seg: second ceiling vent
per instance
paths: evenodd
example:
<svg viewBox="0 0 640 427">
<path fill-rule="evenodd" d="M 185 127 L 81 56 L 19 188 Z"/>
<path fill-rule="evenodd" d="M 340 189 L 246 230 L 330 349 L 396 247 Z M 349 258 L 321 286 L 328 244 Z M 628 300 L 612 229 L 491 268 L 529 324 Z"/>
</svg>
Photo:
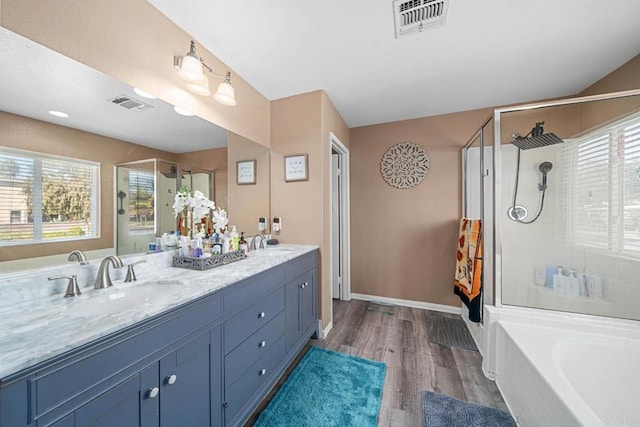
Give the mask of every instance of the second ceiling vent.
<svg viewBox="0 0 640 427">
<path fill-rule="evenodd" d="M 445 23 L 450 0 L 393 0 L 395 22 L 396 38 L 416 32 L 421 32 L 425 27 L 442 25 Z"/>
</svg>

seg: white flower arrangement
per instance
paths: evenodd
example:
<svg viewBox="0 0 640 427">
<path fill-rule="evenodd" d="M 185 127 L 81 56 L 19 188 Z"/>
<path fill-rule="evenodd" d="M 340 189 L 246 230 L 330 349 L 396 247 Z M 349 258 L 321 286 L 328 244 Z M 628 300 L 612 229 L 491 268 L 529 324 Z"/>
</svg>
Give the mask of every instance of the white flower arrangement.
<svg viewBox="0 0 640 427">
<path fill-rule="evenodd" d="M 228 215 L 226 211 L 218 206 L 213 212 L 213 219 L 215 226 L 215 228 L 218 233 L 222 233 L 222 231 L 228 224 Z"/>
<path fill-rule="evenodd" d="M 196 232 L 195 237 L 199 234 L 202 238 L 206 232 L 208 227 L 202 227 L 203 220 L 209 220 L 212 214 L 217 231 L 225 228 L 228 223 L 227 212 L 220 207 L 216 208 L 215 203 L 207 198 L 201 191 L 196 190 L 192 195 L 189 189 L 185 187 L 181 187 L 176 194 L 174 201 L 173 208 L 175 217 L 181 217 L 184 230 L 180 230 L 187 236 L 191 235 L 192 230 Z"/>
</svg>

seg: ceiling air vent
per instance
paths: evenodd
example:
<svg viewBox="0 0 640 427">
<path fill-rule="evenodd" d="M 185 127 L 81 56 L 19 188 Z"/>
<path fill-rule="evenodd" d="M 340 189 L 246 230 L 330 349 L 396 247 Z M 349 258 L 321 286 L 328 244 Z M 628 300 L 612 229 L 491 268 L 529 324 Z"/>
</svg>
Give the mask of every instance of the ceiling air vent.
<svg viewBox="0 0 640 427">
<path fill-rule="evenodd" d="M 154 107 L 141 101 L 135 99 L 123 94 L 119 96 L 109 99 L 108 101 L 130 110 L 146 110 Z"/>
<path fill-rule="evenodd" d="M 446 17 L 450 0 L 394 0 L 393 4 L 394 10 L 395 20 L 396 38 L 416 32 L 421 32 L 425 27 L 442 25 L 446 22 Z"/>
</svg>

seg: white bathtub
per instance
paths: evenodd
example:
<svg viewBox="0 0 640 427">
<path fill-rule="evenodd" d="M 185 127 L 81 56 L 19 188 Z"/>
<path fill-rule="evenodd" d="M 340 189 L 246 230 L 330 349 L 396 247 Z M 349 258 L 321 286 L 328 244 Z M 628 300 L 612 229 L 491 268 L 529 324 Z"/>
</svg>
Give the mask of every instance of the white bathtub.
<svg viewBox="0 0 640 427">
<path fill-rule="evenodd" d="M 640 394 L 637 389 L 640 382 L 640 336 L 636 336 L 633 323 L 624 323 L 625 328 L 605 327 L 602 335 L 594 334 L 589 328 L 589 323 L 598 324 L 596 320 L 577 324 L 581 330 L 532 324 L 521 317 L 515 321 L 498 320 L 497 325 L 496 380 L 511 411 L 519 425 L 526 427 L 533 426 L 594 426 L 640 426 Z M 622 337 L 613 336 L 617 331 Z M 543 323 L 554 324 L 547 319 Z"/>
</svg>

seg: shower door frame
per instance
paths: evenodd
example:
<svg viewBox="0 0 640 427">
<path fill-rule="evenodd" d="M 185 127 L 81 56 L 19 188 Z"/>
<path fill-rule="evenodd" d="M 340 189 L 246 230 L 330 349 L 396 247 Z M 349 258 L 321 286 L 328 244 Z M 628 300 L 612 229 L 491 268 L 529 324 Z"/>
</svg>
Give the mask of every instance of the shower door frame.
<svg viewBox="0 0 640 427">
<path fill-rule="evenodd" d="M 501 223 L 501 206 L 502 202 L 501 189 L 502 182 L 501 177 L 502 170 L 501 159 L 501 114 L 523 111 L 577 104 L 636 96 L 640 96 L 640 89 L 631 90 L 593 95 L 520 105 L 495 109 L 492 116 L 494 128 L 493 157 L 493 235 L 493 271 L 494 287 L 493 291 L 494 306 L 499 308 L 503 306 L 502 301 L 502 256 Z M 484 128 L 491 120 L 486 120 L 480 130 L 482 136 Z M 472 139 L 476 138 L 477 132 Z"/>
</svg>

